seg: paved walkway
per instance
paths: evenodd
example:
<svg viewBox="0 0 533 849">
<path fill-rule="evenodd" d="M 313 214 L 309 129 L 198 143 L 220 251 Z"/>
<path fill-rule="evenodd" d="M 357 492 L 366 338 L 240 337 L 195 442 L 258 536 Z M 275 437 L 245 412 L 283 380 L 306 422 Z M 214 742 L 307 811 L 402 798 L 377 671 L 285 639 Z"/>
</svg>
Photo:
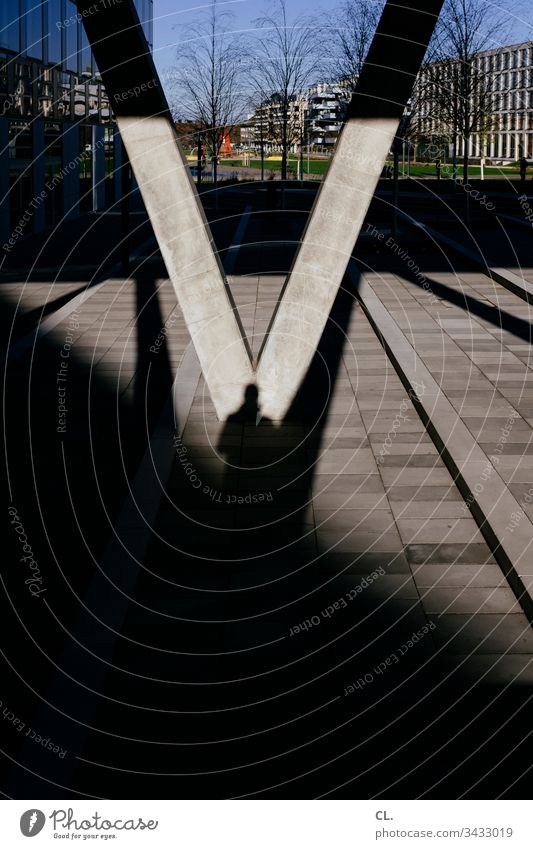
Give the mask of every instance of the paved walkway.
<svg viewBox="0 0 533 849">
<path fill-rule="evenodd" d="M 51 551 L 68 551 L 70 568 L 55 568 L 39 523 L 26 520 L 49 582 L 45 606 L 24 598 L 15 576 L 8 577 L 23 617 L 32 602 L 32 633 L 41 635 L 40 649 L 25 638 L 28 679 L 61 710 L 29 709 L 25 687 L 13 682 L 13 708 L 68 749 L 68 758 L 51 763 L 47 754 L 10 740 L 10 752 L 41 775 L 71 795 L 115 796 L 118 781 L 124 797 L 176 797 L 277 796 L 488 796 L 520 790 L 529 759 L 522 745 L 532 677 L 533 635 L 527 620 L 481 534 L 376 335 L 350 291 L 341 293 L 298 404 L 283 423 L 260 418 L 260 402 L 251 391 L 228 422 L 219 423 L 193 359 L 171 397 L 173 376 L 183 363 L 189 340 L 170 285 L 154 259 L 132 281 L 110 280 L 81 307 L 74 327 L 70 316 L 37 344 L 32 375 L 32 449 L 39 462 L 20 463 L 13 496 L 23 516 L 31 516 L 32 496 L 23 489 L 37 469 L 36 488 Z M 524 347 L 512 333 L 501 336 L 440 302 L 438 316 L 416 302 L 427 294 L 392 274 L 374 281 L 394 298 L 389 307 L 436 374 L 446 354 L 443 384 L 454 404 L 464 404 L 464 386 L 454 373 L 475 341 L 466 414 L 482 443 L 497 438 L 484 419 L 486 390 L 503 377 L 501 409 L 515 402 L 513 369 L 494 375 L 490 357 L 503 340 L 513 365 L 526 370 Z M 275 276 L 232 278 L 231 287 L 256 353 L 284 279 Z M 69 410 L 64 433 L 57 433 L 58 411 L 55 387 L 61 348 L 72 335 L 68 369 Z M 28 385 L 26 358 L 13 365 L 13 404 L 22 403 Z M 43 791 L 43 782 L 19 769 L 10 786 Z M 514 439 L 532 424 L 524 406 L 513 431 Z M 7 433 L 23 447 L 26 437 L 14 420 Z M 180 410 L 177 430 L 167 404 L 170 396 Z M 67 680 L 45 656 L 73 675 Z M 435 333 L 426 333 L 431 321 L 439 330 L 437 350 Z M 408 321 L 411 300 L 420 314 Z M 65 638 L 64 627 L 84 648 Z M 79 598 L 91 612 L 80 613 Z"/>
</svg>

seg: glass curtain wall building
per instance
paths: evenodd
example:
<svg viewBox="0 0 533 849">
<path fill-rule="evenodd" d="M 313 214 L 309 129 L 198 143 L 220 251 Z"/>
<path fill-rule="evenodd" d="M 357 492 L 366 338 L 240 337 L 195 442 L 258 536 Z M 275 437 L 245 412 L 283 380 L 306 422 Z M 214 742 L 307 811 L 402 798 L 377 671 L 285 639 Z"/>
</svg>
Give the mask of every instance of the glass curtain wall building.
<svg viewBox="0 0 533 849">
<path fill-rule="evenodd" d="M 91 210 L 96 211 L 118 198 L 121 181 L 114 175 L 120 163 L 120 147 L 110 105 L 75 4 L 69 0 L 0 0 L 0 227 L 2 245 L 36 197 L 26 232 L 37 232 L 61 220 Z M 151 49 L 153 36 L 153 0 L 134 0 Z"/>
</svg>

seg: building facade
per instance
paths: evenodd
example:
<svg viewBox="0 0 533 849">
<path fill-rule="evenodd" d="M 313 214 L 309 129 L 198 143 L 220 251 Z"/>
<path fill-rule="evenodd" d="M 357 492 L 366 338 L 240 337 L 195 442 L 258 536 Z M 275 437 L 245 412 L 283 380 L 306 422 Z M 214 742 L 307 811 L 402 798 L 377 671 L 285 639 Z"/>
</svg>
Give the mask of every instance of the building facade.
<svg viewBox="0 0 533 849">
<path fill-rule="evenodd" d="M 461 158 L 467 143 L 470 157 L 474 159 L 486 158 L 497 164 L 509 163 L 524 157 L 533 160 L 533 41 L 483 51 L 473 57 L 473 72 L 480 83 L 483 100 L 479 122 L 467 141 L 459 132 L 456 139 L 456 155 Z M 291 149 L 296 152 L 302 142 L 316 151 L 327 152 L 333 150 L 345 119 L 347 105 L 350 99 L 350 85 L 339 83 L 314 85 L 293 102 L 289 114 Z M 435 92 L 437 62 L 423 68 L 419 75 L 410 107 L 411 113 L 408 134 L 411 142 L 419 142 L 419 150 L 423 153 L 424 142 L 436 142 L 452 157 L 454 130 L 449 102 L 442 108 L 443 100 L 461 96 L 449 81 Z M 243 145 L 258 147 L 263 133 L 266 152 L 279 150 L 281 115 L 273 97 L 251 115 L 243 127 Z"/>
<path fill-rule="evenodd" d="M 480 89 L 473 98 L 483 98 L 478 124 L 467 142 L 458 134 L 457 145 L 457 156 L 462 157 L 467 143 L 470 157 L 489 159 L 498 164 L 508 163 L 524 157 L 533 159 L 533 43 L 522 43 L 481 52 L 473 57 L 474 74 L 480 81 Z M 416 89 L 415 108 L 416 133 L 420 137 L 447 141 L 451 156 L 453 128 L 449 115 L 443 120 L 436 93 L 432 89 L 437 63 L 425 67 L 420 73 Z M 446 94 L 454 96 L 453 83 Z"/>
<path fill-rule="evenodd" d="M 345 119 L 347 107 L 350 100 L 350 93 L 346 87 L 340 84 L 321 84 L 312 88 L 307 92 L 306 103 L 306 134 L 310 145 L 313 149 L 327 152 L 332 150 L 336 143 Z"/>
<path fill-rule="evenodd" d="M 320 152 L 329 152 L 333 150 L 345 119 L 347 105 L 350 99 L 350 93 L 344 84 L 317 84 L 289 102 L 287 117 L 287 130 L 288 146 L 291 152 L 297 153 L 302 145 Z M 281 147 L 283 113 L 279 100 L 274 96 L 259 106 L 243 125 L 241 129 L 242 143 L 246 146 L 259 148 L 262 144 L 266 152 L 278 152 Z"/>
<path fill-rule="evenodd" d="M 0 234 L 2 245 L 23 219 L 24 234 L 35 233 L 62 220 L 87 211 L 97 211 L 116 199 L 120 192 L 120 148 L 109 102 L 75 4 L 69 0 L 0 0 L 0 195 L 1 199 Z M 136 0 L 136 5 L 148 42 L 152 45 L 153 0 Z M 109 5 L 114 0 L 96 0 Z"/>
</svg>

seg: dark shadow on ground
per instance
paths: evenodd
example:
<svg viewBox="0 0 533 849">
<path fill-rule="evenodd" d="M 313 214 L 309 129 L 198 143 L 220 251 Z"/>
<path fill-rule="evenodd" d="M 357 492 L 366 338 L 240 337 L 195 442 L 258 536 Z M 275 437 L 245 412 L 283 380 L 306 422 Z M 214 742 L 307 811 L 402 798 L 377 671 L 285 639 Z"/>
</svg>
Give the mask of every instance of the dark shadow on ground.
<svg viewBox="0 0 533 849">
<path fill-rule="evenodd" d="M 16 798 L 57 798 L 62 785 L 71 797 L 147 798 L 316 797 L 325 793 L 344 798 L 412 798 L 425 794 L 433 798 L 529 796 L 531 758 L 524 742 L 529 731 L 528 692 L 480 686 L 432 654 L 428 634 L 397 664 L 385 662 L 426 622 L 416 600 L 398 598 L 378 569 L 390 577 L 410 573 L 404 552 L 325 551 L 316 537 L 311 503 L 317 460 L 330 437 L 328 407 L 337 378 L 357 288 L 347 283 L 339 295 L 298 398 L 282 424 L 258 418 L 262 401 L 251 392 L 220 431 L 209 404 L 194 406 L 172 471 L 142 568 L 124 556 L 123 569 L 139 569 L 132 601 L 101 692 L 96 696 L 64 682 L 61 701 L 74 717 L 81 702 L 91 701 L 91 726 L 81 747 L 62 758 L 32 744 L 6 721 L 6 757 L 19 758 L 45 780 L 3 761 L 5 785 Z M 124 400 L 73 351 L 69 367 L 69 416 L 66 434 L 58 440 L 56 380 L 59 339 L 51 336 L 41 340 L 29 383 L 27 359 L 9 373 L 7 436 L 9 464 L 16 463 L 12 497 L 47 583 L 46 599 L 63 625 L 71 625 L 96 567 L 85 549 L 87 539 L 97 559 L 110 535 L 109 519 L 117 516 L 171 378 L 166 350 L 150 357 L 149 343 L 162 327 L 154 270 L 134 285 L 140 321 L 137 336 L 138 383 Z M 67 741 L 72 720 L 58 714 L 51 726 L 40 726 L 38 703 L 56 673 L 24 632 L 23 622 L 55 660 L 60 657 L 66 636 L 45 607 L 28 592 L 17 546 L 5 582 L 16 612 L 4 601 L 10 644 L 3 670 L 9 709 L 42 736 Z M 375 573 L 374 585 L 344 607 L 337 601 Z M 97 610 L 103 623 L 116 598 L 111 588 Z M 95 621 L 96 639 L 108 640 L 106 629 Z M 84 680 L 83 650 L 75 674 Z M 148 431 L 142 407 L 151 411 Z M 58 553 L 63 575 L 51 552 Z"/>
<path fill-rule="evenodd" d="M 134 798 L 146 796 L 147 786 L 156 796 L 215 798 L 255 794 L 265 797 L 312 797 L 327 793 L 348 798 L 378 795 L 411 798 L 418 796 L 496 795 L 517 779 L 529 760 L 523 749 L 495 773 L 489 772 L 525 733 L 526 695 L 480 687 L 434 653 L 426 636 L 397 665 L 387 662 L 412 635 L 429 624 L 416 600 L 399 599 L 385 581 L 344 608 L 337 601 L 381 569 L 390 576 L 409 572 L 403 551 L 338 553 L 321 549 L 309 514 L 315 466 L 324 444 L 329 402 L 336 381 L 355 292 L 348 284 L 339 294 L 316 355 L 299 396 L 283 424 L 259 418 L 261 400 L 250 387 L 240 409 L 231 416 L 212 445 L 194 440 L 204 426 L 216 437 L 208 406 L 191 413 L 199 424 L 184 435 L 180 456 L 167 487 L 168 502 L 163 504 L 135 594 L 114 659 L 117 669 L 107 676 L 105 695 L 121 703 L 100 701 L 94 723 L 109 735 L 92 734 L 75 775 L 76 787 L 87 794 L 97 783 L 101 793 L 112 792 L 115 766 L 120 766 L 121 785 Z M 509 713 L 515 713 L 516 725 L 502 727 Z M 136 742 L 141 739 L 167 742 L 157 746 Z"/>
</svg>

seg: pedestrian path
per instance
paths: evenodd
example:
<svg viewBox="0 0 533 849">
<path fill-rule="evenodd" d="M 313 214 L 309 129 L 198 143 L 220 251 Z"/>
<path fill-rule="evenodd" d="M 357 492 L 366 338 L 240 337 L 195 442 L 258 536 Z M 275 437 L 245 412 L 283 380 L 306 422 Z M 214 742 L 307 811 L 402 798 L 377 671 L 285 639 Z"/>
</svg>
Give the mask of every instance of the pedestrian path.
<svg viewBox="0 0 533 849">
<path fill-rule="evenodd" d="M 517 594 L 531 617 L 532 554 L 533 534 L 531 503 L 533 499 L 531 451 L 533 422 L 530 390 L 533 378 L 530 367 L 529 306 L 480 274 L 429 272 L 422 283 L 398 274 L 365 273 L 361 293 L 362 301 L 376 327 L 386 339 L 388 349 L 405 381 L 425 379 L 430 386 L 419 403 L 447 457 L 449 467 L 458 475 L 466 502 L 477 516 Z M 424 267 L 424 258 L 414 256 L 412 261 Z"/>
<path fill-rule="evenodd" d="M 371 324 L 349 291 L 342 293 L 299 404 L 283 422 L 270 422 L 260 417 L 260 400 L 251 389 L 229 421 L 219 423 L 201 378 L 181 435 L 157 433 L 175 451 L 142 565 L 127 554 L 144 521 L 140 514 L 125 535 L 119 571 L 128 576 L 129 603 L 93 719 L 73 777 L 78 788 L 110 787 L 118 773 L 131 794 L 149 778 L 155 788 L 238 796 L 297 793 L 328 794 L 345 782 L 363 783 L 371 793 L 423 793 L 434 785 L 436 795 L 455 780 L 454 770 L 468 752 L 456 743 L 456 734 L 487 709 L 485 733 L 471 732 L 470 744 L 484 748 L 487 729 L 502 722 L 499 710 L 490 708 L 492 696 L 521 699 L 532 683 L 533 636 L 530 625 L 461 496 Z M 282 277 L 231 278 L 230 283 L 244 326 L 257 352 L 283 281 Z M 464 792 L 483 778 L 468 765 L 461 780 Z M 417 734 L 425 733 L 428 763 L 418 767 Z M 482 757 L 503 757 L 496 745 Z M 131 568 L 138 576 L 132 587 Z"/>
</svg>

